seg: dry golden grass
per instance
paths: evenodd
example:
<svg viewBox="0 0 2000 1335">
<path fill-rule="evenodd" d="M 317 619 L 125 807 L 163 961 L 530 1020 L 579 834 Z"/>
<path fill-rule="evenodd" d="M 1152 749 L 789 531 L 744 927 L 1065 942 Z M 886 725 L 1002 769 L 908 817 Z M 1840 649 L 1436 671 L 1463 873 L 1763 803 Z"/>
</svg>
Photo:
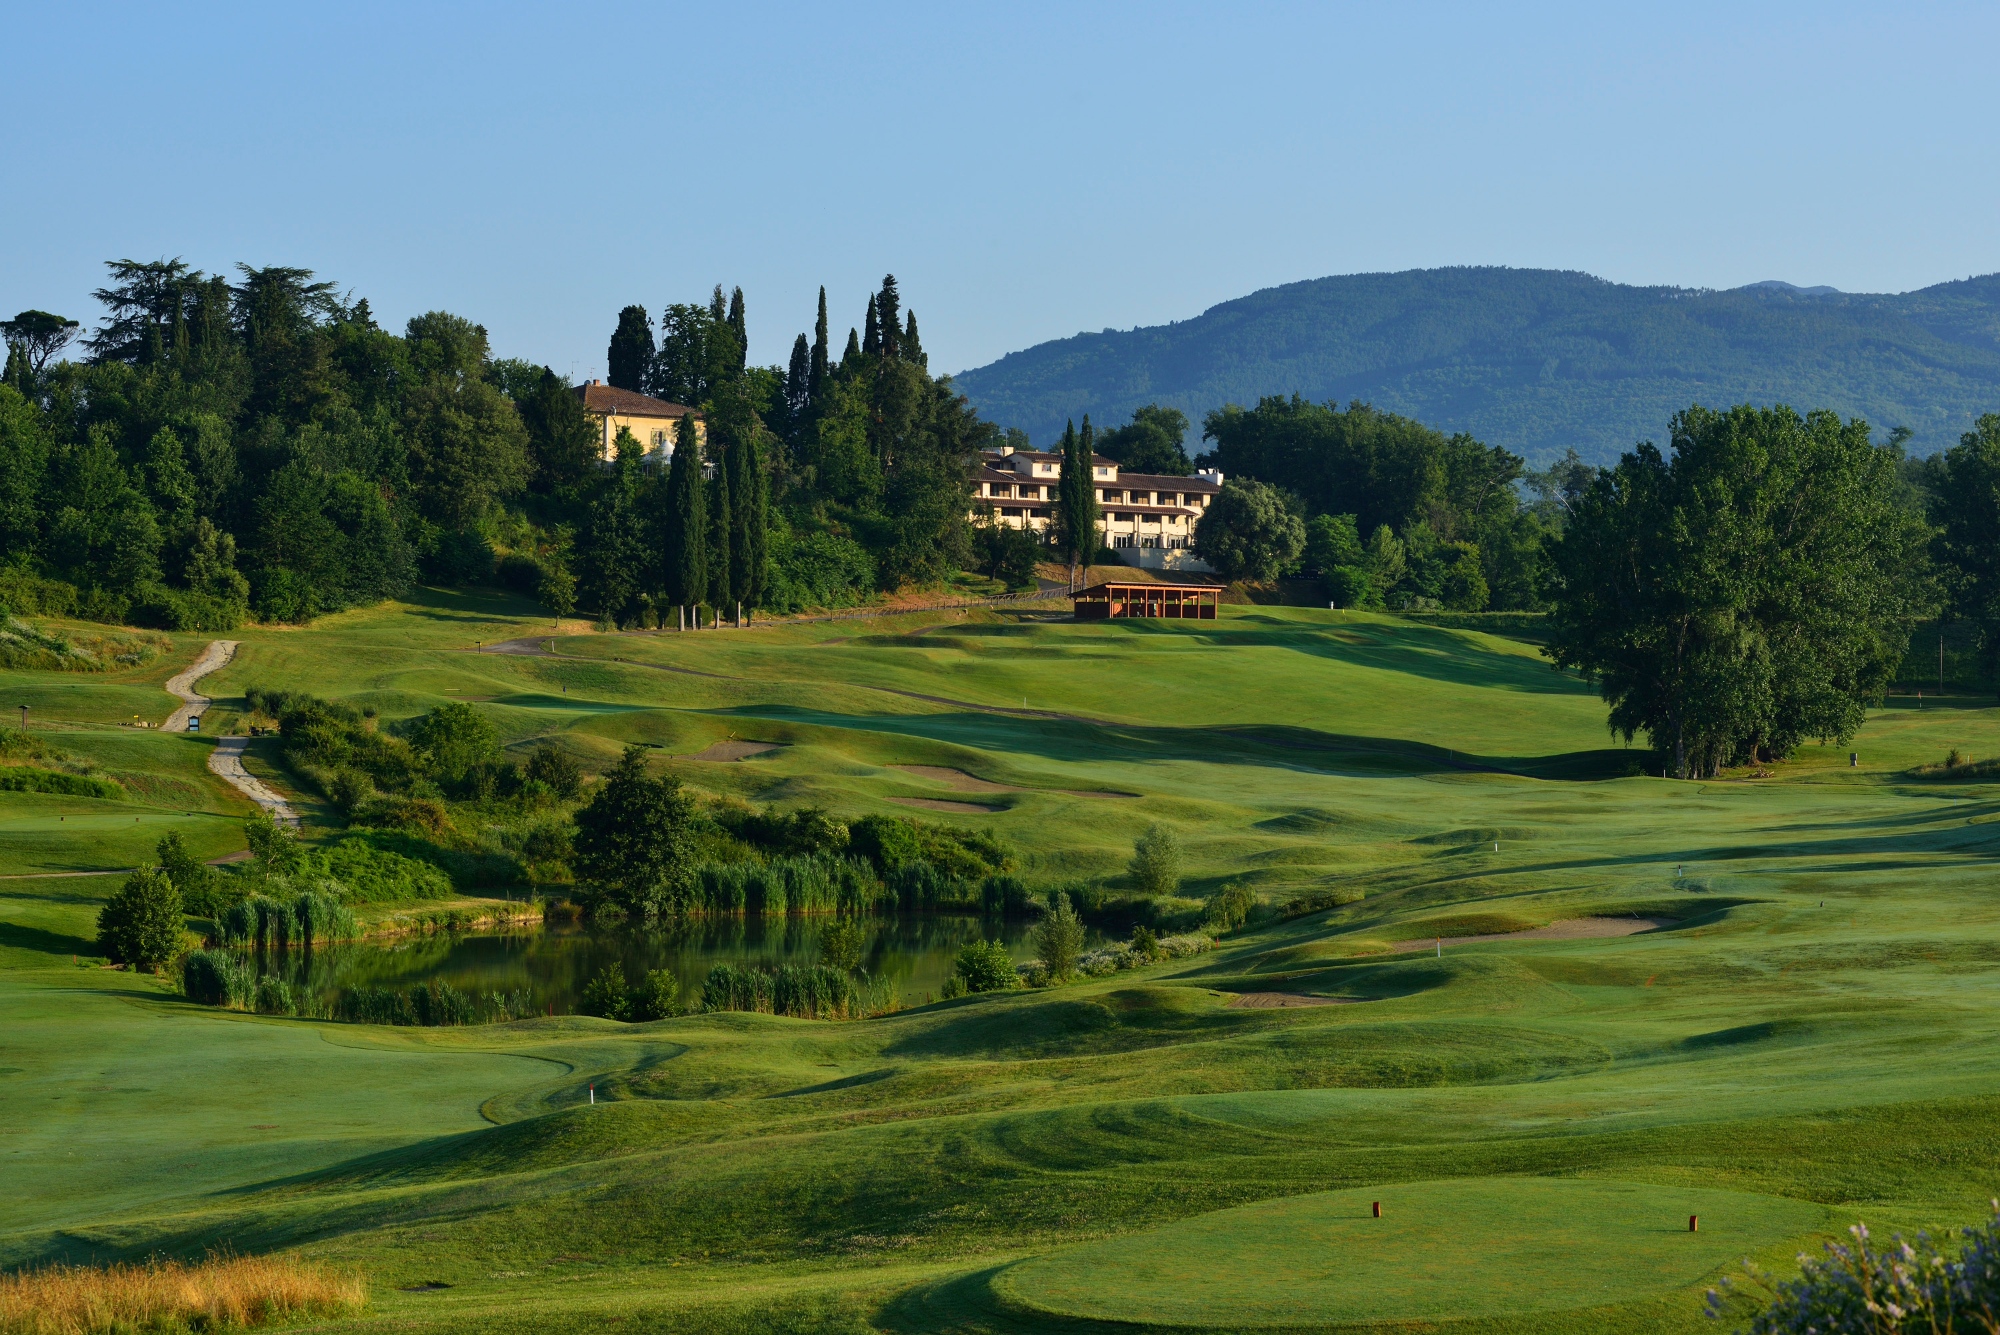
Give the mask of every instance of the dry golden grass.
<svg viewBox="0 0 2000 1335">
<path fill-rule="evenodd" d="M 285 1256 L 245 1257 L 213 1256 L 199 1263 L 166 1262 L 105 1267 L 56 1266 L 0 1278 L 0 1335 L 97 1335 L 101 1332 L 172 1332 L 244 1328 L 296 1317 L 334 1315 L 358 1309 L 366 1302 L 366 1287 L 359 1278 Z"/>
</svg>

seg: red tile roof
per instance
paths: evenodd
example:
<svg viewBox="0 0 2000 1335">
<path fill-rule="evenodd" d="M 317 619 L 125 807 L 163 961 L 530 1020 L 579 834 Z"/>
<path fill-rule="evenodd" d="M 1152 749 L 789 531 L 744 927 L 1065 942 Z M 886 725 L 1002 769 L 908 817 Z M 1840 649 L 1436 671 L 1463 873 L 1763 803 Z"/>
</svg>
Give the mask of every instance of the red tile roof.
<svg viewBox="0 0 2000 1335">
<path fill-rule="evenodd" d="M 573 389 L 582 400 L 585 411 L 599 414 L 670 418 L 678 418 L 692 413 L 699 419 L 701 415 L 686 406 L 592 381 Z"/>
</svg>

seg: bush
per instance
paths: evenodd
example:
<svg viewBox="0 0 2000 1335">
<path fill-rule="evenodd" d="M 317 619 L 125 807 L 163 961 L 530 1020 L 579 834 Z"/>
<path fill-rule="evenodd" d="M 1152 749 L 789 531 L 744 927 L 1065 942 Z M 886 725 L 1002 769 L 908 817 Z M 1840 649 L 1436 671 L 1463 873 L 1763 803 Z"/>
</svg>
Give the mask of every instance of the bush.
<svg viewBox="0 0 2000 1335">
<path fill-rule="evenodd" d="M 295 1008 L 291 989 L 282 979 L 267 975 L 257 981 L 254 998 L 254 1008 L 257 1013 L 271 1015 L 291 1015 Z"/>
<path fill-rule="evenodd" d="M 819 942 L 820 962 L 826 966 L 849 974 L 859 966 L 866 943 L 866 932 L 858 922 L 851 918 L 843 918 L 830 923 L 821 930 Z"/>
<path fill-rule="evenodd" d="M 1257 903 L 1256 895 L 1247 887 L 1232 883 L 1225 886 L 1208 898 L 1206 920 L 1212 929 L 1219 932 L 1234 930 L 1246 922 Z"/>
<path fill-rule="evenodd" d="M 1293 918 L 1327 910 L 1355 902 L 1363 897 L 1363 893 L 1357 889 L 1344 889 L 1320 888 L 1298 894 L 1286 901 L 1280 909 L 1280 915 L 1285 918 Z"/>
<path fill-rule="evenodd" d="M 1183 853 L 1178 835 L 1169 827 L 1155 822 L 1134 844 L 1134 853 L 1127 870 L 1135 888 L 1146 894 L 1157 895 L 1171 895 L 1177 892 L 1183 873 Z"/>
<path fill-rule="evenodd" d="M 972 941 L 962 947 L 955 956 L 953 977 L 961 983 L 965 991 L 976 993 L 1009 989 L 1018 986 L 1019 980 L 1011 957 L 1005 946 L 997 941 Z"/>
<path fill-rule="evenodd" d="M 997 875 L 986 877 L 981 887 L 982 908 L 987 915 L 1013 918 L 1035 916 L 1043 911 L 1044 905 L 1020 880 L 1010 875 Z"/>
<path fill-rule="evenodd" d="M 615 961 L 599 970 L 587 985 L 579 1005 L 581 1014 L 622 1021 L 630 1018 L 631 999 L 622 965 Z"/>
<path fill-rule="evenodd" d="M 548 743 L 542 743 L 533 753 L 524 768 L 524 776 L 527 780 L 543 784 L 553 796 L 565 800 L 574 799 L 580 793 L 582 784 L 582 770 L 577 761 L 566 752 Z"/>
<path fill-rule="evenodd" d="M 331 878 L 343 885 L 347 902 L 366 904 L 397 904 L 449 898 L 453 892 L 451 878 L 435 864 L 375 845 L 368 836 L 351 836 L 306 856 L 303 869 Z"/>
<path fill-rule="evenodd" d="M 1053 979 L 1064 982 L 1074 974 L 1083 939 L 1083 928 L 1066 895 L 1057 891 L 1051 898 L 1049 912 L 1036 927 L 1033 939 L 1041 962 Z"/>
<path fill-rule="evenodd" d="M 125 797 L 123 789 L 115 783 L 106 780 L 30 766 L 0 767 L 0 791 L 39 793 L 114 800 Z"/>
<path fill-rule="evenodd" d="M 1749 1335 L 1932 1335 L 1937 1332 L 1990 1331 L 2000 1328 L 2000 1201 L 1995 1201 L 1993 1217 L 1982 1227 L 1962 1229 L 1962 1244 L 1955 1258 L 1936 1246 L 1927 1234 L 1920 1233 L 1913 1245 L 1897 1237 L 1886 1249 L 1874 1243 L 1864 1224 L 1851 1227 L 1852 1244 L 1827 1243 L 1822 1258 L 1801 1257 L 1802 1269 L 1798 1279 L 1772 1286 L 1753 1267 L 1750 1280 L 1774 1295 L 1772 1301 L 1750 1322 Z M 1709 1314 L 1720 1318 L 1730 1306 L 1721 1291 L 1708 1291 Z"/>
<path fill-rule="evenodd" d="M 181 899 L 171 880 L 156 866 L 140 866 L 101 909 L 97 925 L 100 947 L 111 960 L 149 970 L 168 960 L 179 950 L 183 928 Z"/>
<path fill-rule="evenodd" d="M 680 987 L 677 977 L 669 970 L 652 970 L 629 994 L 629 1018 L 637 1023 L 669 1018 L 682 1014 L 682 1009 L 679 1003 Z"/>
</svg>

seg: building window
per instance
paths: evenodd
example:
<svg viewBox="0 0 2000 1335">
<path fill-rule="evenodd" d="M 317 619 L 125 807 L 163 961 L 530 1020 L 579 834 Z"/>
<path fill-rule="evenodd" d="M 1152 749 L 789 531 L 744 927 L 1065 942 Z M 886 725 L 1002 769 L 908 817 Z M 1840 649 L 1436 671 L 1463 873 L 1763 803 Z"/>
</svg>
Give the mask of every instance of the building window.
<svg viewBox="0 0 2000 1335">
<path fill-rule="evenodd" d="M 1032 517 L 1045 519 L 1049 517 L 1049 511 L 1045 508 L 1034 508 L 1031 512 Z"/>
<path fill-rule="evenodd" d="M 1021 518 L 1023 514 L 1023 510 L 1019 507 L 1006 507 L 1001 510 L 1002 516 L 1006 518 Z"/>
</svg>

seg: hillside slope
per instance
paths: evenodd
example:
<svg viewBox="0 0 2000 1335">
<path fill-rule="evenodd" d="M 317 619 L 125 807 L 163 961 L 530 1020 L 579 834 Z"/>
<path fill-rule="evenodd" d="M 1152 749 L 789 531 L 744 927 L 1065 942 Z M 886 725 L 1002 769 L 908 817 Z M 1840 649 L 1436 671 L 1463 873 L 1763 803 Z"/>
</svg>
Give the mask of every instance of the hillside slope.
<svg viewBox="0 0 2000 1335">
<path fill-rule="evenodd" d="M 1265 289 L 1172 325 L 1073 336 L 1032 347 L 959 375 L 956 382 L 985 416 L 1047 442 L 1073 416 L 1117 423 L 1150 401 L 1180 408 L 1196 423 L 1221 404 L 1296 392 L 1315 400 L 1361 399 L 1449 431 L 1464 430 L 1540 462 L 1570 446 L 1602 463 L 1642 439 L 1661 439 L 1671 413 L 1691 403 L 1780 402 L 1862 416 L 1882 432 L 1901 424 L 1916 432 L 1911 449 L 1925 453 L 1950 444 L 1983 412 L 2000 411 L 2000 273 L 1894 295 L 1849 294 L 1770 283 L 1727 291 L 1625 286 L 1575 272 L 1466 267 L 1330 277 Z"/>
</svg>

